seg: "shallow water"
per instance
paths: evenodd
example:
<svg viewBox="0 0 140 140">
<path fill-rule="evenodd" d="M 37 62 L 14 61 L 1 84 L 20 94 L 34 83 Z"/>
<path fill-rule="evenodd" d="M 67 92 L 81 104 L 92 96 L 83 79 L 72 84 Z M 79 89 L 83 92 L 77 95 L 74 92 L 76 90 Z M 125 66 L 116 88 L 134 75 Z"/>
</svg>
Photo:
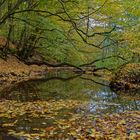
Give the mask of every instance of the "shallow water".
<svg viewBox="0 0 140 140">
<path fill-rule="evenodd" d="M 135 98 L 131 98 L 134 96 L 121 96 L 113 92 L 107 85 L 108 85 L 108 81 L 103 80 L 102 77 L 97 77 L 93 75 L 80 75 L 80 76 L 67 72 L 55 72 L 47 75 L 44 79 L 24 82 L 12 85 L 13 86 L 7 87 L 5 88 L 0 91 L 0 97 L 1 101 L 5 100 L 15 100 L 19 102 L 47 101 L 52 100 L 57 101 L 61 100 L 65 101 L 70 100 L 77 100 L 83 102 L 87 102 L 86 106 L 82 106 L 79 108 L 74 108 L 73 110 L 69 109 L 65 109 L 65 108 L 60 110 L 58 116 L 57 114 L 57 119 L 60 119 L 64 118 L 64 114 L 68 113 L 81 112 L 100 114 L 102 114 L 109 113 L 109 114 L 121 112 L 129 110 L 140 110 L 140 99 L 139 97 Z M 19 118 L 19 123 L 14 128 L 10 128 L 19 132 L 22 131 L 30 132 L 32 127 L 39 128 L 50 126 L 52 125 L 53 120 L 49 119 L 45 120 L 43 118 L 39 118 L 37 119 L 31 118 L 32 120 L 31 122 L 25 121 L 27 116 L 24 115 L 23 117 Z M 10 140 L 10 137 L 4 138 L 4 135 L 7 135 L 7 131 L 2 128 L 0 128 L 1 135 L 3 135 L 3 138 L 0 137 L 0 140 Z M 8 120 L 1 119 L 0 124 L 4 122 L 8 122 Z M 21 139 L 23 139 L 22 136 Z M 13 136 L 11 139 L 12 140 Z"/>
</svg>

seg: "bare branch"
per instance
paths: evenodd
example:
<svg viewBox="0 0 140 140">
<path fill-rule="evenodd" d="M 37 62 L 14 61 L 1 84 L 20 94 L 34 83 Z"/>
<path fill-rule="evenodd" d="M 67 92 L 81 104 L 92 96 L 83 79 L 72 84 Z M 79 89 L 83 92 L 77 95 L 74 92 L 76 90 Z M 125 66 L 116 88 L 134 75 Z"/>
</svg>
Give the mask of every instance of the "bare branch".
<svg viewBox="0 0 140 140">
<path fill-rule="evenodd" d="M 92 15 L 96 13 L 103 8 L 108 1 L 109 0 L 105 0 L 105 2 L 98 8 L 87 15 L 86 15 L 78 18 L 82 19 L 87 18 L 87 17 Z"/>
<path fill-rule="evenodd" d="M 113 58 L 119 58 L 123 60 L 124 61 L 128 61 L 126 59 L 118 55 L 114 55 L 116 56 L 109 56 L 107 57 L 94 60 L 92 62 L 80 65 L 80 67 L 92 65 L 97 62 L 108 59 Z"/>
</svg>

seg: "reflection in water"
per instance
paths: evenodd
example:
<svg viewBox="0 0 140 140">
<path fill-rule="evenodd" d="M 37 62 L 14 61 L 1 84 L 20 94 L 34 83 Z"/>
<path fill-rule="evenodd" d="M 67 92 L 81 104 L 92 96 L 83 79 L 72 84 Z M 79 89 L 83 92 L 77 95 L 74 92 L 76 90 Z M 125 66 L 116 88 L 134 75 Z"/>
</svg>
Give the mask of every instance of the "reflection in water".
<svg viewBox="0 0 140 140">
<path fill-rule="evenodd" d="M 115 112 L 117 113 L 122 112 L 126 110 L 140 110 L 140 101 L 136 101 L 135 99 L 130 100 L 120 97 L 122 96 L 117 96 L 115 93 L 111 92 L 103 92 L 105 91 L 101 92 L 93 93 L 91 96 L 92 100 L 89 104 L 89 108 L 90 112 L 102 113 L 106 113 L 106 112 L 110 113 Z"/>
<path fill-rule="evenodd" d="M 0 136 L 0 140 L 25 140 L 25 139 L 21 137 L 20 139 L 15 138 L 17 137 L 9 136 L 2 136 L 2 139 Z"/>
<path fill-rule="evenodd" d="M 64 77 L 60 77 L 54 76 L 50 77 L 50 74 L 46 79 L 42 79 L 33 81 L 29 81 L 18 83 L 8 87 L 6 87 L 1 90 L 0 91 L 0 99 L 15 100 L 24 102 L 27 101 L 31 101 L 44 100 L 44 99 L 48 100 L 49 98 L 48 93 L 51 97 L 52 98 L 58 95 L 57 91 L 52 91 L 55 89 L 57 90 L 57 87 L 55 88 L 55 84 L 52 83 L 55 82 L 55 81 L 59 83 L 60 82 L 64 82 L 64 83 L 68 81 L 72 80 L 79 76 L 80 75 L 69 76 L 71 77 L 65 77 L 65 75 L 62 76 Z M 44 92 L 42 88 L 43 88 L 44 84 L 46 85 L 45 92 L 46 95 L 43 95 L 46 97 L 42 97 L 43 93 Z M 50 89 L 48 91 L 47 86 L 51 86 L 52 90 Z M 45 98 L 48 97 L 48 99 Z M 62 97 L 63 99 L 63 96 Z"/>
<path fill-rule="evenodd" d="M 108 83 L 96 77 L 90 75 L 90 79 L 85 76 L 72 75 L 68 73 L 69 74 L 62 72 L 64 73 L 56 73 L 53 75 L 52 73 L 47 77 L 44 79 L 19 83 L 8 88 L 4 88 L 0 93 L 0 98 L 3 99 L 13 100 L 24 101 L 24 102 L 29 101 L 43 100 L 47 100 L 47 101 L 52 99 L 55 100 L 64 99 L 62 100 L 68 99 L 88 101 L 89 103 L 86 109 L 91 112 L 96 113 L 104 113 L 121 112 L 127 110 L 140 110 L 140 101 L 136 99 L 130 98 L 125 98 L 116 94 L 110 90 L 110 89 L 107 85 Z"/>
<path fill-rule="evenodd" d="M 5 88 L 0 91 L 0 99 L 14 100 L 23 101 L 33 101 L 38 100 L 40 99 L 39 94 L 39 89 L 36 83 L 30 84 L 32 83 L 26 82 L 22 82 L 24 83 L 19 83 Z"/>
</svg>

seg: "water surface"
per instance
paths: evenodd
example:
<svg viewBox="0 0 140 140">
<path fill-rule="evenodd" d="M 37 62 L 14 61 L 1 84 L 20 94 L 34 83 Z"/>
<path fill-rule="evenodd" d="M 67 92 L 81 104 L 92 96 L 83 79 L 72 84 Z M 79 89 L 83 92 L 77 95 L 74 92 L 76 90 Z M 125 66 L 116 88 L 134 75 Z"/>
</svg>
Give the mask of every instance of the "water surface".
<svg viewBox="0 0 140 140">
<path fill-rule="evenodd" d="M 58 116 L 57 115 L 58 119 L 60 119 L 64 118 L 64 114 L 69 112 L 71 113 L 78 112 L 82 112 L 99 114 L 103 114 L 107 113 L 111 114 L 113 113 L 117 113 L 129 110 L 140 110 L 140 98 L 132 95 L 123 96 L 119 95 L 112 91 L 111 90 L 108 86 L 108 81 L 102 79 L 102 77 L 97 77 L 93 75 L 80 75 L 80 76 L 67 72 L 54 72 L 56 73 L 51 73 L 47 75 L 44 79 L 29 81 L 11 85 L 10 87 L 2 89 L 0 92 L 0 97 L 1 101 L 6 100 L 15 100 L 19 102 L 24 102 L 43 101 L 47 101 L 52 100 L 56 101 L 63 100 L 65 101 L 70 100 L 78 100 L 83 102 L 87 102 L 86 106 L 84 106 L 80 108 L 75 108 L 74 110 L 68 109 L 61 109 Z M 20 118 L 19 117 L 19 122 L 14 129 L 17 131 L 25 131 L 30 132 L 32 127 L 40 128 L 43 127 L 51 126 L 53 122 L 51 119 L 45 120 L 43 118 L 39 118 L 37 119 L 31 118 L 32 120 L 31 122 L 25 121 L 28 116 L 24 116 Z M 0 129 L 2 135 L 6 135 L 6 132 L 3 131 L 3 129 Z M 0 119 L 0 123 L 2 124 L 4 120 L 5 122 L 9 120 Z M 7 140 L 9 139 L 5 138 L 1 140 Z"/>
</svg>

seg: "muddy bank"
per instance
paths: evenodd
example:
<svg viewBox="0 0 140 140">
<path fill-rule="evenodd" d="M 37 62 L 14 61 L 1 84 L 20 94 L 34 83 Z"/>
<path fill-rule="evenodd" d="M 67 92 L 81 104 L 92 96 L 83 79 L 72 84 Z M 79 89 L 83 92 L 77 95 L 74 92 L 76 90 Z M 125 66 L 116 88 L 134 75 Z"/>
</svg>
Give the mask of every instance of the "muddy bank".
<svg viewBox="0 0 140 140">
<path fill-rule="evenodd" d="M 42 78 L 44 75 L 45 74 L 46 74 L 48 69 L 47 66 L 43 65 L 41 66 L 33 65 L 29 66 L 25 64 L 19 60 L 15 57 L 13 56 L 9 56 L 6 61 L 2 59 L 0 59 L 0 84 L 9 83 L 18 82 L 26 80 Z"/>
<path fill-rule="evenodd" d="M 140 89 L 140 64 L 136 63 L 130 63 L 132 64 L 128 64 L 121 68 L 116 72 L 114 76 L 111 80 L 110 87 L 115 90 L 118 91 L 118 90 L 133 91 L 137 91 L 135 90 L 139 91 Z"/>
</svg>

